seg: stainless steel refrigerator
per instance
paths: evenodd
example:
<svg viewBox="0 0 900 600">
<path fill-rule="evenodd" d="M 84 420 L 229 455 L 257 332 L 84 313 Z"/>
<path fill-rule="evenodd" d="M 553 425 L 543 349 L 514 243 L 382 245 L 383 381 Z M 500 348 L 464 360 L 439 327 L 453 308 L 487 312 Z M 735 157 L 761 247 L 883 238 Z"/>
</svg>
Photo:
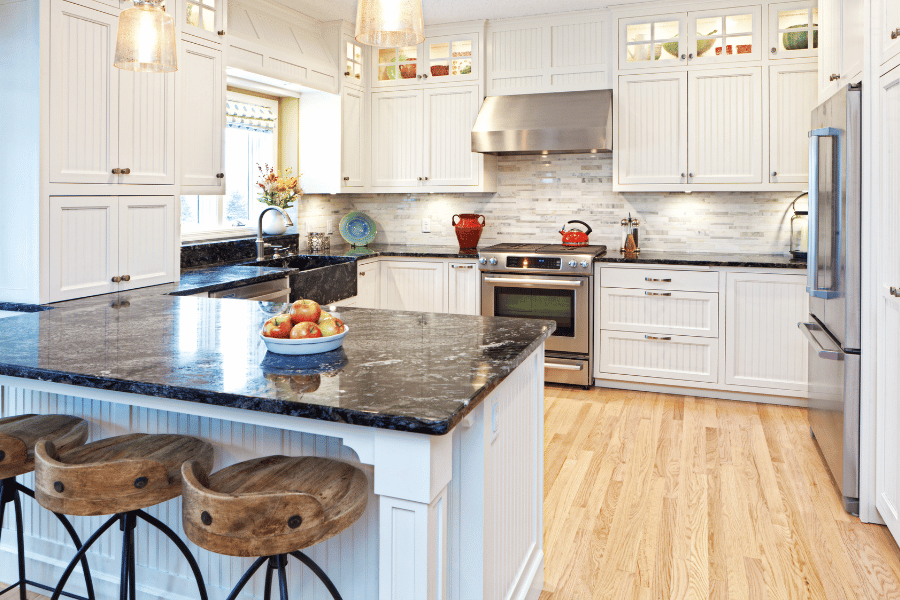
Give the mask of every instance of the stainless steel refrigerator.
<svg viewBox="0 0 900 600">
<path fill-rule="evenodd" d="M 809 143 L 809 233 L 807 290 L 810 297 L 809 321 L 798 325 L 809 341 L 809 425 L 842 495 L 845 509 L 852 514 L 859 514 L 859 460 L 860 355 L 861 219 L 861 95 L 859 86 L 847 86 L 813 111 Z"/>
</svg>

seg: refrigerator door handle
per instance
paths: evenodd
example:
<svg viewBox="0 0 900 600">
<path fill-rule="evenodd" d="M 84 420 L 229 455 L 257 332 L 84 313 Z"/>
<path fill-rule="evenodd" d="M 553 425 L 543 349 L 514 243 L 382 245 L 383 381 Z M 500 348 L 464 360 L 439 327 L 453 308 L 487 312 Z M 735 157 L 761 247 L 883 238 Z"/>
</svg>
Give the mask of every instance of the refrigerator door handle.
<svg viewBox="0 0 900 600">
<path fill-rule="evenodd" d="M 804 323 L 802 322 L 797 325 L 817 352 L 818 356 L 824 359 L 842 361 L 844 358 L 844 353 L 841 351 L 829 350 L 823 347 L 819 341 L 815 337 L 812 331 L 820 329 L 815 323 Z"/>
<path fill-rule="evenodd" d="M 827 127 L 809 131 L 809 170 L 808 183 L 809 187 L 808 198 L 808 278 L 807 291 L 811 296 L 828 299 L 837 296 L 833 291 L 818 289 L 818 243 L 819 233 L 818 228 L 819 214 L 819 137 L 832 137 L 836 138 L 835 151 L 839 142 L 841 132 L 838 128 Z"/>
</svg>

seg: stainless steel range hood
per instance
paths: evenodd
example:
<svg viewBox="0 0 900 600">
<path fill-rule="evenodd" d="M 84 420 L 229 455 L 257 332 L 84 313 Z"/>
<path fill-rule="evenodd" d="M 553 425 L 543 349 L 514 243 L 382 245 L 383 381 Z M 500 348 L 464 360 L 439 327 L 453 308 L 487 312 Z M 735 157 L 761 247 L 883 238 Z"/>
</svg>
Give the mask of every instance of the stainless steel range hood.
<svg viewBox="0 0 900 600">
<path fill-rule="evenodd" d="M 612 152 L 612 90 L 607 90 L 586 91 L 486 97 L 472 131 L 472 152 L 499 155 L 560 154 Z"/>
</svg>

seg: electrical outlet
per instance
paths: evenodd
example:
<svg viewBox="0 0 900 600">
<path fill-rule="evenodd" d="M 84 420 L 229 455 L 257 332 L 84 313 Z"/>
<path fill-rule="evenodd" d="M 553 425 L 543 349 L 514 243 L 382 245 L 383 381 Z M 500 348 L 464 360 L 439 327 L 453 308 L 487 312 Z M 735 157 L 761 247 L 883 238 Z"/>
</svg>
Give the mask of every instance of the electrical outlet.
<svg viewBox="0 0 900 600">
<path fill-rule="evenodd" d="M 331 234 L 333 233 L 333 219 L 331 218 L 327 218 L 326 223 L 326 233 L 330 235 Z"/>
<path fill-rule="evenodd" d="M 429 233 L 431 232 L 430 223 L 430 219 L 426 218 L 422 218 L 422 232 L 425 233 Z"/>
</svg>

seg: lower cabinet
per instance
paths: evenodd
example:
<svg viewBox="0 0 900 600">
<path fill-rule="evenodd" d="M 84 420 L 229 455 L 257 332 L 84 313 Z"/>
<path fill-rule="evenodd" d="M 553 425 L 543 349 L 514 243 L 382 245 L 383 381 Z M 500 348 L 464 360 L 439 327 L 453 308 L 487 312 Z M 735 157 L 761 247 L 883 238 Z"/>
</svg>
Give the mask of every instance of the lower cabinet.
<svg viewBox="0 0 900 600">
<path fill-rule="evenodd" d="M 445 292 L 446 288 L 446 262 L 396 261 L 382 261 L 380 265 L 380 307 L 391 310 L 422 312 L 446 312 Z"/>
<path fill-rule="evenodd" d="M 118 197 L 114 196 L 74 197 L 50 197 L 50 280 L 49 299 L 53 302 L 132 289 L 171 282 L 176 279 L 174 253 L 176 240 L 175 201 L 174 196 L 150 196 Z"/>
<path fill-rule="evenodd" d="M 474 263 L 449 262 L 447 297 L 448 301 L 447 312 L 453 314 L 480 315 L 480 272 Z"/>
<path fill-rule="evenodd" d="M 355 306 L 362 308 L 378 308 L 380 298 L 379 294 L 380 290 L 379 279 L 379 262 L 375 261 L 357 265 L 357 298 Z"/>
<path fill-rule="evenodd" d="M 600 337 L 601 351 L 600 366 L 601 372 L 699 382 L 716 382 L 718 374 L 718 351 L 716 338 L 709 338 L 614 331 L 602 331 Z"/>
</svg>

